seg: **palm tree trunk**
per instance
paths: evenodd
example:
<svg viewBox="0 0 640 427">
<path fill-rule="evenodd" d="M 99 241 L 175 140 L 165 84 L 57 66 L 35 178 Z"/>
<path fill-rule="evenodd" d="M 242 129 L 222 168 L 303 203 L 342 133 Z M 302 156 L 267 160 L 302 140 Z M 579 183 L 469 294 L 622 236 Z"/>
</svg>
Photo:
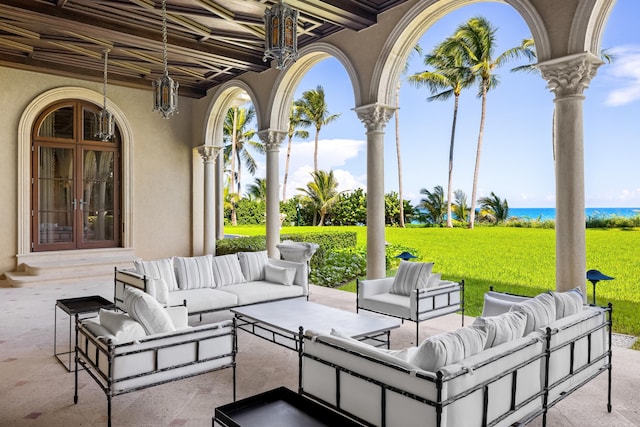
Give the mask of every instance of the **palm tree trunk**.
<svg viewBox="0 0 640 427">
<path fill-rule="evenodd" d="M 238 111 L 237 107 L 234 107 L 233 112 L 232 136 L 231 159 L 231 170 L 230 189 L 231 193 L 235 191 L 235 168 L 237 136 L 237 115 Z M 232 225 L 235 226 L 237 225 L 237 221 L 235 209 L 235 204 L 232 204 L 231 211 L 231 215 Z"/>
<path fill-rule="evenodd" d="M 283 186 L 282 201 L 286 201 L 286 188 L 288 177 L 289 165 L 290 159 L 290 155 L 292 143 L 292 136 L 289 136 L 288 141 L 286 157 L 285 164 L 285 169 L 284 173 Z"/>
<path fill-rule="evenodd" d="M 396 149 L 397 153 L 398 175 L 398 188 L 399 210 L 400 219 L 399 220 L 399 225 L 401 228 L 405 228 L 404 210 L 403 200 L 402 179 L 402 173 L 401 154 L 400 145 L 399 122 L 399 94 L 401 85 L 399 81 L 396 91 L 396 99 L 395 122 Z"/>
<path fill-rule="evenodd" d="M 478 179 L 483 137 L 484 125 L 486 113 L 487 82 L 483 82 L 482 90 L 481 117 L 477 148 L 476 159 L 474 173 L 472 194 L 469 221 L 469 228 L 473 230 L 475 221 L 475 210 L 477 198 L 477 183 Z"/>
<path fill-rule="evenodd" d="M 449 162 L 448 179 L 447 202 L 447 228 L 453 228 L 452 217 L 452 188 L 453 166 L 454 145 L 456 128 L 458 107 L 459 101 L 459 95 L 456 94 L 454 101 L 454 108 L 452 126 L 450 145 Z"/>
<path fill-rule="evenodd" d="M 316 128 L 315 140 L 314 151 L 314 172 L 318 172 L 318 149 L 319 133 L 320 129 Z"/>
</svg>

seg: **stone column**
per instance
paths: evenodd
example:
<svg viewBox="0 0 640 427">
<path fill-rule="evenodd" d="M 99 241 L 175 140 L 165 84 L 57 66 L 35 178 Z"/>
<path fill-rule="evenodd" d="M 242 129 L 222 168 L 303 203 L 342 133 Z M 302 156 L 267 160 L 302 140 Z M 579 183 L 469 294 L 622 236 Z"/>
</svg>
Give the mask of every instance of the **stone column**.
<svg viewBox="0 0 640 427">
<path fill-rule="evenodd" d="M 556 290 L 563 291 L 580 286 L 584 292 L 586 288 L 586 249 L 585 216 L 583 102 L 585 98 L 583 92 L 588 86 L 602 60 L 587 52 L 544 62 L 537 65 L 548 84 L 548 88 L 555 94 L 554 146 L 556 185 Z"/>
<path fill-rule="evenodd" d="M 370 105 L 358 107 L 354 109 L 358 117 L 364 124 L 366 128 L 367 144 L 367 279 L 373 279 L 386 277 L 385 240 L 385 212 L 384 189 L 384 129 L 396 108 L 375 103 Z"/>
<path fill-rule="evenodd" d="M 279 147 L 287 132 L 267 129 L 258 132 L 258 136 L 265 145 L 266 151 L 266 185 L 267 189 L 266 210 L 266 244 L 269 258 L 280 258 L 276 245 L 280 242 L 280 219 L 279 196 Z"/>
<path fill-rule="evenodd" d="M 223 150 L 219 150 L 215 164 L 215 235 L 217 240 L 224 239 L 224 167 Z"/>
<path fill-rule="evenodd" d="M 221 148 L 209 145 L 198 146 L 198 153 L 202 156 L 204 164 L 204 222 L 203 226 L 204 230 L 204 254 L 210 254 L 215 255 L 215 245 L 216 241 L 215 228 L 215 195 L 214 170 L 216 157 Z"/>
</svg>

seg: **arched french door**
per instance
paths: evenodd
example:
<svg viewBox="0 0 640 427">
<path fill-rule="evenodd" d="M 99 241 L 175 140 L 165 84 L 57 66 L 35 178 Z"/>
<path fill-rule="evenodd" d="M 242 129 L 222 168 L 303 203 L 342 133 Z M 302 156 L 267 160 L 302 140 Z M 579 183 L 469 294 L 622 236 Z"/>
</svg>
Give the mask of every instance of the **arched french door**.
<svg viewBox="0 0 640 427">
<path fill-rule="evenodd" d="M 91 103 L 78 100 L 64 100 L 51 105 L 42 112 L 35 122 L 32 133 L 31 168 L 31 251 L 44 251 L 120 247 L 121 235 L 120 207 L 121 203 L 120 154 L 121 138 L 117 125 L 114 137 L 105 143 L 95 136 L 98 107 Z"/>
</svg>

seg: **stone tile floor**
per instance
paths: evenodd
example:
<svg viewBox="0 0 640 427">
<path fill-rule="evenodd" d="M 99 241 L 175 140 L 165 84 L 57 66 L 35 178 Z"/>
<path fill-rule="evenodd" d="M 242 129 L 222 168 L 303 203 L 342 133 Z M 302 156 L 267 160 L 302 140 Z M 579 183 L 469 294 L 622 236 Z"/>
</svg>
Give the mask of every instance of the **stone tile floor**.
<svg viewBox="0 0 640 427">
<path fill-rule="evenodd" d="M 74 374 L 66 371 L 53 355 L 54 306 L 57 299 L 97 294 L 113 300 L 112 281 L 88 281 L 84 284 L 43 285 L 20 288 L 0 288 L 0 426 L 106 426 L 106 396 L 85 372 L 79 372 L 79 403 L 73 404 Z M 113 403 L 113 426 L 210 426 L 215 407 L 232 401 L 232 370 L 223 370 L 115 397 Z M 616 346 L 613 353 L 613 413 L 606 412 L 606 375 L 601 375 L 554 407 L 548 417 L 548 426 L 640 426 L 640 352 Z M 240 331 L 237 361 L 237 390 L 239 399 L 280 386 L 297 390 L 297 353 Z M 355 311 L 355 294 L 313 286 L 311 300 L 351 311 Z M 460 327 L 460 315 L 447 315 L 421 324 L 421 338 Z M 406 321 L 401 328 L 391 331 L 392 348 L 400 348 L 413 345 L 415 324 Z M 229 312 L 205 315 L 202 322 L 210 322 L 230 317 Z M 67 320 L 59 310 L 59 327 Z M 538 419 L 529 425 L 539 426 L 542 422 Z M 58 344 L 64 346 L 62 336 Z M 471 324 L 472 317 L 465 320 Z"/>
</svg>

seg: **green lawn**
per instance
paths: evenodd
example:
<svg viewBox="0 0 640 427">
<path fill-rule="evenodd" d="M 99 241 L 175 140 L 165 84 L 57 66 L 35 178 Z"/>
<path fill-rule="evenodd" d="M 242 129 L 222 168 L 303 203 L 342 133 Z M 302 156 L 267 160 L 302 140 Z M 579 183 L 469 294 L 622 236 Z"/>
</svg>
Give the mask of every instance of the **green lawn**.
<svg viewBox="0 0 640 427">
<path fill-rule="evenodd" d="M 437 228 L 386 228 L 386 242 L 415 248 L 420 260 L 435 262 L 434 271 L 443 273 L 443 278 L 454 280 L 465 279 L 466 312 L 474 317 L 480 314 L 484 292 L 492 285 L 497 290 L 529 295 L 555 288 L 555 231 L 546 229 L 497 227 L 478 227 L 474 230 Z M 587 229 L 587 269 L 598 269 L 616 279 L 609 282 L 600 282 L 597 286 L 597 301 L 599 305 L 613 304 L 614 328 L 616 332 L 640 336 L 640 257 L 636 252 L 640 246 L 640 229 Z M 342 231 L 347 230 L 357 232 L 358 245 L 366 246 L 366 227 L 283 227 L 282 233 Z M 265 235 L 264 226 L 248 227 L 225 227 L 225 232 L 246 235 Z M 589 302 L 592 301 L 592 285 L 585 280 Z M 353 284 L 341 288 L 353 291 Z"/>
</svg>

